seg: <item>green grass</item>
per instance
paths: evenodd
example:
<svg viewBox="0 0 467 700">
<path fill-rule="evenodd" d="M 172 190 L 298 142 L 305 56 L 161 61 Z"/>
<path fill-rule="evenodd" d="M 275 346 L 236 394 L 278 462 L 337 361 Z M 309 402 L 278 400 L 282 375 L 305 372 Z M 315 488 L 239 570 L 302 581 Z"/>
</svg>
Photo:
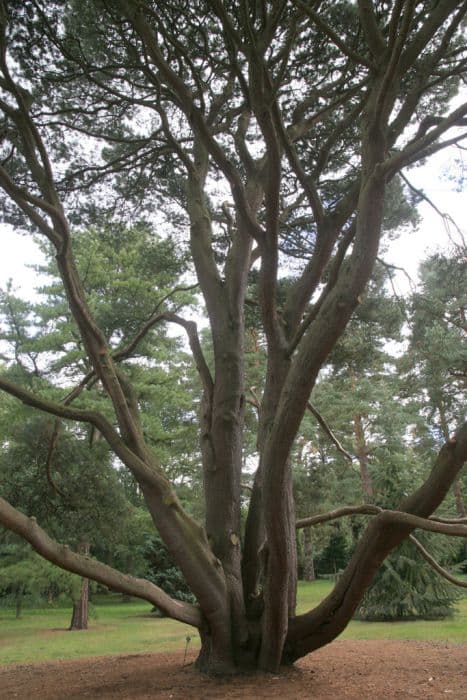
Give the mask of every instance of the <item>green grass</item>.
<svg viewBox="0 0 467 700">
<path fill-rule="evenodd" d="M 185 648 L 187 635 L 191 637 L 190 648 L 199 647 L 199 642 L 195 630 L 172 620 L 156 618 L 150 614 L 151 606 L 139 601 L 122 604 L 117 596 L 108 596 L 97 600 L 88 632 L 71 632 L 67 630 L 71 613 L 69 608 L 25 609 L 21 620 L 15 619 L 13 610 L 0 609 L 0 664 L 29 663 L 59 659 L 70 659 L 87 656 L 133 653 L 151 653 L 161 651 L 173 651 Z M 467 596 L 458 601 L 456 614 L 453 619 L 433 622 L 427 621 L 380 623 L 351 622 L 341 637 L 349 639 L 403 639 L 448 641 L 456 643 L 467 643 Z M 330 590 L 331 582 L 321 581 L 300 584 L 298 612 L 304 612 L 318 603 Z"/>
<path fill-rule="evenodd" d="M 160 651 L 174 651 L 185 647 L 187 635 L 191 637 L 190 647 L 198 646 L 197 632 L 192 628 L 169 619 L 160 619 L 151 615 L 151 606 L 143 602 L 122 603 L 113 598 L 114 604 L 95 605 L 87 631 L 68 632 L 67 628 L 70 622 L 71 613 L 70 609 L 54 608 L 24 610 L 22 618 L 16 621 L 13 611 L 0 611 L 0 664 L 28 663 L 58 659 L 70 659 L 86 656 L 127 653 L 150 653 Z"/>
</svg>

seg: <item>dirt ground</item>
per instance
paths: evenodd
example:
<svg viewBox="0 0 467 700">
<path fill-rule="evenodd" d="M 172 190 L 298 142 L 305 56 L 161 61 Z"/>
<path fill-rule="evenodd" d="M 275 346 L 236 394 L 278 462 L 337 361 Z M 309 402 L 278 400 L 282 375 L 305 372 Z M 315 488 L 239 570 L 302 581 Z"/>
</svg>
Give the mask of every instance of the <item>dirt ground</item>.
<svg viewBox="0 0 467 700">
<path fill-rule="evenodd" d="M 147 700 L 157 698 L 180 700 L 276 698 L 299 700 L 318 700 L 407 699 L 415 698 L 426 700 L 449 698 L 453 700 L 467 700 L 467 645 L 404 641 L 346 641 L 333 643 L 298 662 L 295 668 L 285 670 L 279 675 L 258 674 L 226 680 L 216 680 L 200 676 L 193 667 L 194 655 L 188 656 L 184 663 L 183 653 L 170 654 L 130 655 L 91 658 L 34 665 L 17 665 L 0 668 L 0 699 L 5 700 L 71 700 L 83 699 Z"/>
</svg>

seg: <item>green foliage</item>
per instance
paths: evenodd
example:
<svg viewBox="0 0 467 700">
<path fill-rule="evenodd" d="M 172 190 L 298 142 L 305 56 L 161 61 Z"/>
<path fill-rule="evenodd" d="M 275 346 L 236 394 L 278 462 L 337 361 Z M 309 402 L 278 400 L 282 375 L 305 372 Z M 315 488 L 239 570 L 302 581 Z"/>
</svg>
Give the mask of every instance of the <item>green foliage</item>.
<svg viewBox="0 0 467 700">
<path fill-rule="evenodd" d="M 150 605 L 142 601 L 134 601 L 122 604 L 120 596 L 115 594 L 93 595 L 95 617 L 85 635 L 70 635 L 66 630 L 69 623 L 69 611 L 59 606 L 45 609 L 26 609 L 21 620 L 14 620 L 14 612 L 0 609 L 0 626 L 2 643 L 0 647 L 0 665 L 16 663 L 25 664 L 93 656 L 181 651 L 185 648 L 187 634 L 192 636 L 190 649 L 197 649 L 200 641 L 192 635 L 192 628 L 167 618 L 154 620 L 154 616 L 150 614 Z M 466 644 L 467 640 L 467 596 L 459 600 L 458 609 L 453 618 L 433 624 L 427 621 L 418 621 L 399 623 L 367 623 L 359 621 L 351 622 L 342 635 L 347 639 L 408 639 Z M 326 580 L 319 580 L 312 583 L 298 582 L 298 612 L 303 613 L 315 606 L 330 593 L 333 584 Z"/>
<path fill-rule="evenodd" d="M 350 557 L 348 540 L 340 528 L 336 528 L 335 532 L 330 537 L 329 542 L 325 548 L 315 559 L 315 569 L 317 576 L 335 576 L 344 569 L 348 562 Z"/>
<path fill-rule="evenodd" d="M 154 535 L 146 538 L 143 553 L 147 563 L 146 578 L 162 588 L 166 593 L 175 598 L 184 601 L 195 602 L 193 595 L 187 585 L 180 570 L 175 564 L 167 549 L 158 535 Z"/>
<path fill-rule="evenodd" d="M 422 410 L 428 423 L 435 432 L 438 445 L 446 440 L 451 430 L 455 429 L 463 417 L 466 382 L 467 351 L 464 340 L 466 325 L 465 310 L 467 306 L 467 267 L 465 250 L 455 249 L 448 254 L 431 256 L 421 267 L 421 288 L 412 298 L 411 309 L 412 323 L 409 349 L 399 365 L 406 374 L 409 389 L 421 395 Z"/>
<path fill-rule="evenodd" d="M 7 606 L 16 605 L 18 617 L 25 597 L 29 605 L 36 604 L 42 599 L 49 603 L 56 602 L 63 597 L 74 602 L 79 597 L 80 587 L 80 581 L 79 577 L 60 569 L 44 559 L 23 545 L 15 545 L 11 544 L 0 546 L 0 605 Z"/>
<path fill-rule="evenodd" d="M 415 619 L 436 619 L 453 616 L 454 606 L 459 597 L 458 589 L 444 579 L 427 564 L 410 541 L 405 541 L 386 558 L 359 606 L 356 618 L 369 621 L 381 621 Z M 414 457 L 409 465 L 402 455 L 389 455 L 380 464 L 380 469 L 375 479 L 375 483 L 381 507 L 390 509 L 396 507 L 406 493 L 412 491 L 417 479 L 417 470 L 414 466 Z M 416 536 L 429 552 L 443 564 L 452 561 L 456 545 L 441 536 L 422 534 L 417 532 Z"/>
<path fill-rule="evenodd" d="M 54 420 L 40 415 L 23 416 L 23 420 L 10 426 L 7 445 L 0 455 L 0 478 L 4 481 L 3 494 L 12 504 L 30 515 L 34 515 L 55 537 L 73 546 L 83 539 L 93 544 L 100 538 L 107 538 L 111 541 L 118 538 L 119 525 L 126 517 L 127 505 L 118 482 L 118 472 L 110 465 L 108 447 L 100 441 L 90 450 L 87 433 L 64 427 L 60 430 L 54 453 L 52 473 L 46 466 L 54 424 Z"/>
<path fill-rule="evenodd" d="M 386 559 L 361 604 L 355 618 L 368 621 L 385 621 L 421 619 L 434 620 L 453 616 L 455 609 L 454 604 L 459 598 L 459 591 L 433 571 L 421 557 L 410 542 L 405 542 Z M 432 538 L 429 545 L 430 553 L 434 551 Z"/>
<path fill-rule="evenodd" d="M 206 192 L 190 202 L 191 230 L 195 262 L 205 292 L 213 329 L 223 298 L 229 325 L 241 329 L 242 319 L 234 310 L 243 295 L 230 267 L 240 260 L 238 243 L 254 222 L 273 231 L 251 254 L 262 256 L 262 295 L 269 292 L 274 306 L 274 256 L 289 256 L 279 272 L 278 303 L 270 318 L 264 303 L 263 323 L 280 327 L 278 349 L 289 330 L 284 293 L 297 269 L 313 280 L 315 263 L 326 271 L 316 281 L 317 301 L 298 313 L 316 312 L 305 338 L 332 330 L 332 316 L 321 318 L 335 304 L 326 304 L 326 284 L 338 296 L 341 280 L 361 263 L 372 262 L 359 248 L 367 230 L 379 233 L 351 203 L 364 203 L 355 185 L 379 170 L 381 158 L 404 159 L 404 126 L 420 121 L 407 163 L 436 148 L 438 118 L 454 94 L 462 62 L 458 38 L 446 49 L 458 26 L 454 22 L 447 35 L 435 30 L 437 3 L 415 4 L 400 18 L 404 31 L 388 68 L 391 90 L 378 89 L 377 117 L 391 113 L 391 125 L 373 123 L 366 132 L 364 113 L 371 122 L 373 88 L 381 71 L 374 71 L 375 52 L 361 28 L 356 2 L 319 3 L 320 17 L 352 51 L 329 39 L 329 32 L 291 2 L 278 8 L 252 5 L 238 12 L 226 3 L 234 46 L 225 43 L 223 20 L 209 3 L 142 3 L 135 17 L 143 23 L 150 16 L 158 45 L 148 66 L 144 33 L 135 25 L 130 3 L 58 2 L 13 2 L 8 3 L 4 34 L 12 77 L 5 68 L 1 88 L 6 100 L 0 125 L 6 174 L 16 183 L 3 189 L 21 206 L 16 214 L 8 203 L 5 220 L 21 224 L 29 211 L 37 223 L 40 209 L 58 231 L 61 199 L 77 225 L 73 237 L 76 263 L 91 313 L 135 390 L 128 402 L 141 408 L 142 432 L 193 513 L 201 510 L 198 495 L 196 416 L 200 409 L 199 386 L 180 342 L 167 334 L 164 326 L 151 324 L 143 338 L 138 330 L 195 301 L 187 290 L 169 293 L 188 269 L 184 250 L 169 237 L 158 238 L 148 224 L 114 225 L 113 219 L 133 221 L 135 209 L 168 230 L 188 232 L 186 173 L 189 181 L 204 181 L 203 152 L 206 148 Z M 453 266 L 430 267 L 425 276 L 425 295 L 437 317 L 424 324 L 425 310 L 415 302 L 413 341 L 405 393 L 384 343 L 399 339 L 406 309 L 388 296 L 384 269 L 377 268 L 370 288 L 329 360 L 313 398 L 357 458 L 344 467 L 343 458 L 307 419 L 293 455 L 299 509 L 359 501 L 362 492 L 384 506 L 395 504 L 425 474 L 411 422 L 414 403 L 437 419 L 444 438 L 455 415 L 457 396 L 447 396 L 447 378 L 459 365 L 455 311 L 444 318 L 450 297 L 437 297 L 438 280 Z M 131 570 L 143 571 L 147 559 L 152 578 L 175 595 L 184 595 L 182 582 L 158 539 L 145 542 L 146 526 L 137 512 L 143 499 L 131 478 L 121 478 L 100 441 L 88 450 L 96 435 L 63 423 L 50 460 L 54 423 L 24 416 L 5 433 L 0 479 L 7 482 L 6 495 L 17 507 L 39 516 L 58 539 L 121 540 L 122 544 L 107 553 Z M 54 281 L 43 289 L 44 303 L 30 307 L 6 290 L 0 301 L 6 325 L 7 363 L 14 360 L 17 381 L 63 401 L 64 390 L 91 370 L 86 350 L 65 298 L 53 261 L 47 271 Z M 253 398 L 264 387 L 266 346 L 257 312 L 257 270 L 249 275 L 253 310 L 248 306 L 247 375 Z M 387 231 L 415 223 L 414 198 L 397 178 L 389 182 L 383 224 Z M 335 571 L 346 563 L 350 533 L 356 538 L 358 525 L 338 534 L 329 526 L 320 544 L 322 567 Z M 384 38 L 394 37 L 403 3 L 375 3 Z M 115 416 L 99 381 L 88 387 L 86 407 L 97 408 L 114 423 Z M 291 138 L 288 158 L 280 158 L 281 175 L 265 177 L 277 160 L 269 147 L 276 137 Z M 388 570 L 406 578 L 412 592 L 418 567 L 406 552 Z M 256 423 L 254 411 L 248 411 L 245 459 L 256 456 Z M 236 203 L 246 196 L 249 210 L 229 213 L 230 203 L 219 205 L 226 183 L 229 179 Z M 296 353 L 313 378 L 320 367 L 320 352 Z M 214 366 L 214 397 L 222 403 L 222 361 L 218 352 Z M 269 377 L 280 376 L 278 354 L 270 340 Z M 250 44 L 262 57 L 267 79 L 256 77 Z M 288 407 L 287 384 L 277 381 L 278 406 Z M 241 410 L 221 419 L 242 426 Z M 269 95 L 257 96 L 255 85 L 275 86 Z M 202 217 L 213 229 L 202 237 L 197 226 Z M 244 388 L 239 380 L 235 406 L 244 404 Z M 388 140 L 387 155 L 369 145 Z M 419 573 L 423 598 L 431 584 Z M 124 349 L 134 341 L 135 356 L 129 361 Z M 48 182 L 47 150 L 55 179 Z M 407 65 L 403 76 L 397 76 L 398 59 Z M 247 106 L 252 120 L 241 134 Z M 264 128 L 270 105 L 274 126 Z M 261 46 L 263 35 L 271 34 L 268 49 Z M 30 118 L 37 121 L 37 130 L 25 128 Z M 70 294 L 72 307 L 86 302 Z M 74 287 L 74 274 L 64 277 L 69 288 Z M 147 455 L 146 446 L 138 446 L 137 457 Z M 356 220 L 356 239 L 347 238 Z M 278 251 L 268 250 L 277 234 Z M 36 155 L 45 164 L 44 173 L 35 162 Z M 434 359 L 423 356 L 427 344 Z M 364 489 L 365 476 L 375 489 Z M 334 338 L 340 328 L 336 312 Z M 423 455 L 431 454 L 427 438 Z M 235 482 L 240 483 L 240 459 Z"/>
</svg>

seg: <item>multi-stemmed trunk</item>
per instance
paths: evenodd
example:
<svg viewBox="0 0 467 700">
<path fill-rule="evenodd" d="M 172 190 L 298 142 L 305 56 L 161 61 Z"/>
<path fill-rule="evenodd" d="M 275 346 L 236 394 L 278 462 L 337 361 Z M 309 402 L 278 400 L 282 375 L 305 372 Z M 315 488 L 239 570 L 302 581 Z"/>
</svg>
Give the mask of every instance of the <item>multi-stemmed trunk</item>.
<svg viewBox="0 0 467 700">
<path fill-rule="evenodd" d="M 359 303 L 378 254 L 386 183 L 405 167 L 434 152 L 443 133 L 466 115 L 462 107 L 446 118 L 429 116 L 404 146 L 404 130 L 416 116 L 417 103 L 449 72 L 442 61 L 456 62 L 449 43 L 464 18 L 457 2 L 436 3 L 424 19 L 414 3 L 396 2 L 384 21 L 371 2 L 359 2 L 351 14 L 359 17 L 358 41 L 351 46 L 321 19 L 314 3 L 262 8 L 250 18 L 248 4 L 231 14 L 227 3 L 207 3 L 211 21 L 202 28 L 203 43 L 217 55 L 212 68 L 183 41 L 197 32 L 198 19 L 175 7 L 180 37 L 171 34 L 169 2 L 161 14 L 154 5 L 123 0 L 104 4 L 118 47 L 115 56 L 128 54 L 129 72 L 117 65 L 100 75 L 84 50 L 66 50 L 66 58 L 92 86 L 93 99 L 115 77 L 118 83 L 106 94 L 110 110 L 121 95 L 132 109 L 151 110 L 148 121 L 156 130 L 145 138 L 132 139 L 132 172 L 158 173 L 159 157 L 167 173 L 174 164 L 174 191 L 179 189 L 179 168 L 185 168 L 186 186 L 178 201 L 189 217 L 191 254 L 210 325 L 214 367 L 205 359 L 194 324 L 171 312 L 155 313 L 130 343 L 133 349 L 158 320 L 178 323 L 186 329 L 202 386 L 200 443 L 206 504 L 205 526 L 200 525 L 183 509 L 156 455 L 146 441 L 137 397 L 118 362 L 129 355 L 113 351 L 91 312 L 72 254 L 72 237 L 60 188 L 47 150 L 56 126 L 44 138 L 34 99 L 8 68 L 6 43 L 12 37 L 21 47 L 22 33 L 2 31 L 2 115 L 6 148 L 0 178 L 4 192 L 55 247 L 57 264 L 71 311 L 93 369 L 76 394 L 96 380 L 113 405 L 114 423 L 98 412 L 47 400 L 0 376 L 1 387 L 24 402 L 65 419 L 88 422 L 98 429 L 138 482 L 152 520 L 198 601 L 198 607 L 175 601 L 149 582 L 126 576 L 52 541 L 34 521 L 0 500 L 1 521 L 33 543 L 39 553 L 67 569 L 152 601 L 173 617 L 199 628 L 202 644 L 198 666 L 208 672 L 229 673 L 251 666 L 273 671 L 334 639 L 345 627 L 383 560 L 415 528 L 414 522 L 388 512 L 375 514 L 332 593 L 314 611 L 296 616 L 296 535 L 290 454 L 317 377 Z M 263 394 L 259 401 L 258 462 L 243 539 L 240 520 L 244 404 L 244 313 L 248 276 L 256 260 L 260 263 L 258 303 L 268 356 Z M 401 511 L 425 518 L 438 506 L 458 474 L 467 439 L 464 432 L 457 443 L 447 444 L 426 484 L 400 506 Z M 281 244 L 287 236 L 287 210 L 294 199 L 297 210 L 306 209 L 304 228 L 314 232 L 308 260 L 283 301 L 279 299 Z M 335 66 L 342 78 L 326 78 L 327 68 L 315 86 L 307 84 L 300 43 L 320 34 L 343 54 Z M 220 177 L 230 188 L 228 204 L 220 205 L 207 195 Z M 329 179 L 328 168 L 345 168 L 346 152 L 350 160 L 341 186 Z M 425 57 L 425 48 L 447 22 L 445 31 Z M 80 130 L 80 121 L 72 107 L 70 128 Z M 291 120 L 284 109 L 290 79 Z M 348 132 L 354 113 L 362 132 Z M 344 112 L 334 130 L 333 116 L 341 106 Z M 303 83 L 304 99 L 292 104 Z M 53 35 L 53 50 L 60 50 L 60 39 Z M 138 161 L 139 142 L 148 153 Z M 67 86 L 75 70 L 65 73 Z M 312 119 L 314 101 L 319 109 Z"/>
</svg>

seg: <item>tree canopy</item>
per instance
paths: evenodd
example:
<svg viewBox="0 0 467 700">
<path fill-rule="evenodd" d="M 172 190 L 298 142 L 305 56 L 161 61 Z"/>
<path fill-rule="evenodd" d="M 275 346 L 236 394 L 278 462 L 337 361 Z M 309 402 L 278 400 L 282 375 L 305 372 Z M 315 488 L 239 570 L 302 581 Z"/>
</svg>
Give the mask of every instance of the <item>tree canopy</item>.
<svg viewBox="0 0 467 700">
<path fill-rule="evenodd" d="M 136 481 L 158 532 L 196 598 L 197 605 L 173 600 L 153 583 L 120 572 L 57 544 L 32 518 L 0 499 L 0 522 L 28 540 L 38 552 L 60 566 L 151 601 L 169 615 L 197 627 L 202 638 L 199 668 L 220 674 L 251 666 L 273 671 L 334 639 L 346 626 L 385 557 L 417 527 L 465 537 L 466 523 L 443 523 L 430 519 L 459 473 L 467 453 L 467 427 L 445 442 L 427 479 L 393 510 L 364 506 L 373 515 L 332 593 L 315 610 L 295 615 L 297 566 L 292 449 L 318 377 L 364 298 L 385 232 L 413 220 L 414 197 L 399 173 L 467 137 L 467 104 L 452 103 L 465 72 L 465 1 L 329 1 L 275 0 L 258 2 L 83 0 L 60 2 L 0 0 L 0 176 L 5 222 L 40 233 L 53 251 L 79 345 L 86 357 L 75 386 L 63 390 L 60 372 L 55 375 L 53 398 L 37 383 L 31 386 L 1 375 L 0 388 L 30 406 L 66 420 L 89 424 L 99 432 Z M 160 339 L 154 328 L 173 323 L 185 330 L 198 374 L 199 392 L 192 405 L 199 417 L 199 450 L 194 446 L 204 490 L 204 523 L 193 518 L 183 507 L 169 478 L 168 458 L 149 440 L 145 419 L 155 398 L 142 396 L 131 357 L 143 343 L 151 364 L 164 361 L 149 350 Z M 125 268 L 133 263 L 118 243 L 122 225 L 135 231 L 135 252 L 156 231 L 164 242 L 170 234 L 187 265 L 188 287 L 195 276 L 209 327 L 202 343 L 195 320 L 177 301 L 178 283 L 161 295 L 148 284 L 143 304 L 120 303 L 126 292 L 103 283 L 98 293 L 90 294 L 74 253 L 83 245 L 90 251 L 107 237 L 115 249 L 115 263 Z M 263 355 L 253 398 L 257 409 L 256 468 L 244 529 L 241 524 L 247 387 L 247 308 L 255 316 L 255 340 Z M 142 279 L 172 266 L 159 252 L 139 258 Z M 88 385 L 98 386 L 99 404 L 85 396 Z M 81 238 L 90 226 L 95 238 Z"/>
</svg>

